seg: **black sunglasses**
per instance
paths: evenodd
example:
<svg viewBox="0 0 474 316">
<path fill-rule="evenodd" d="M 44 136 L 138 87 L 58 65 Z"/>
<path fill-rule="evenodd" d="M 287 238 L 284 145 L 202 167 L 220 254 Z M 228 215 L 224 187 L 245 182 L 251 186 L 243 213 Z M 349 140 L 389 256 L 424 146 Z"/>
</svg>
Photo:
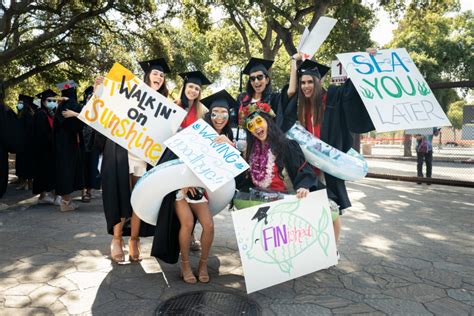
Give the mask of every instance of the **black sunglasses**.
<svg viewBox="0 0 474 316">
<path fill-rule="evenodd" d="M 256 80 L 260 81 L 264 79 L 265 77 L 265 75 L 259 74 L 261 75 L 254 76 L 250 76 L 249 78 L 251 82 L 255 81 Z"/>
</svg>

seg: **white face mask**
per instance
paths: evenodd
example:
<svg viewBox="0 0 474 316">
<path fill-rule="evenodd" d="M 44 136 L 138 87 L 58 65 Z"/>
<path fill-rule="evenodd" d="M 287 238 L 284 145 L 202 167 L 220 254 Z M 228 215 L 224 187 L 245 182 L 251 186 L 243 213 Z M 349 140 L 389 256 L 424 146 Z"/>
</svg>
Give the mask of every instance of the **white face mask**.
<svg viewBox="0 0 474 316">
<path fill-rule="evenodd" d="M 17 108 L 20 112 L 22 110 L 24 106 L 23 103 L 19 103 L 17 104 Z"/>
<path fill-rule="evenodd" d="M 46 107 L 51 110 L 54 110 L 57 106 L 57 102 L 55 101 L 46 101 Z"/>
</svg>

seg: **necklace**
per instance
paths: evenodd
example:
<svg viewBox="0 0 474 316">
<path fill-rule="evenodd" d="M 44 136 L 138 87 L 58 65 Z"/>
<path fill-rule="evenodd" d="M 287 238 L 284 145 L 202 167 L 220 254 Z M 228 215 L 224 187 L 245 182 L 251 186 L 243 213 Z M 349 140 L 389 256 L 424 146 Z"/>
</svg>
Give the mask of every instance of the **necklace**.
<svg viewBox="0 0 474 316">
<path fill-rule="evenodd" d="M 250 173 L 253 184 L 260 188 L 266 189 L 270 186 L 272 181 L 273 175 L 273 171 L 275 163 L 275 157 L 272 152 L 268 143 L 266 141 L 263 145 L 259 142 L 255 142 L 252 154 L 250 161 Z"/>
</svg>

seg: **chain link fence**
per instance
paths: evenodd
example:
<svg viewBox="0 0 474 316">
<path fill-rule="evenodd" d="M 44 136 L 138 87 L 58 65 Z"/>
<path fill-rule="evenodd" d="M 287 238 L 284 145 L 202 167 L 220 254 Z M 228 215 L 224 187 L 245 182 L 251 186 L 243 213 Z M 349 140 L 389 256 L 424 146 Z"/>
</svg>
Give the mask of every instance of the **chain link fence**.
<svg viewBox="0 0 474 316">
<path fill-rule="evenodd" d="M 400 131 L 385 133 L 378 133 L 372 132 L 361 135 L 361 151 L 366 158 L 369 166 L 369 176 L 385 178 L 400 179 L 419 182 L 432 182 L 461 185 L 474 186 L 474 106 L 465 106 L 462 121 L 462 128 L 446 127 L 441 128 L 438 136 L 433 136 L 433 148 L 432 179 L 421 178 L 417 177 L 417 167 L 416 138 L 405 131 Z M 423 173 L 426 177 L 426 163 L 423 163 Z"/>
</svg>

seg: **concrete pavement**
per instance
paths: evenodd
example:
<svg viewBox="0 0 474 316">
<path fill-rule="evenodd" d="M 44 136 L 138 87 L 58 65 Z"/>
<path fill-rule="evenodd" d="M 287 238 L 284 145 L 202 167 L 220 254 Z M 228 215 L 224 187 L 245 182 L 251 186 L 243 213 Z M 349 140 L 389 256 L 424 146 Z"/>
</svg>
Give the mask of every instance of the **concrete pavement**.
<svg viewBox="0 0 474 316">
<path fill-rule="evenodd" d="M 353 206 L 343 217 L 343 230 L 339 248 L 342 259 L 336 267 L 314 273 L 252 294 L 248 296 L 260 305 L 264 315 L 311 315 L 350 314 L 375 315 L 472 315 L 474 311 L 474 204 L 472 189 L 437 185 L 431 186 L 385 180 L 367 179 L 348 185 Z M 178 266 L 165 264 L 147 256 L 141 264 L 112 265 L 108 259 L 110 238 L 106 233 L 101 200 L 97 197 L 89 204 L 81 204 L 80 210 L 62 214 L 57 207 L 46 205 L 35 205 L 35 198 L 28 200 L 26 193 L 18 193 L 10 188 L 0 212 L 0 315 L 59 314 L 95 314 L 151 315 L 164 300 L 185 292 L 201 290 L 214 290 L 235 293 L 246 296 L 238 249 L 229 212 L 225 210 L 215 217 L 216 236 L 210 259 L 211 284 L 185 285 L 178 277 Z M 143 253 L 148 255 L 151 244 L 151 239 L 142 238 Z M 192 266 L 197 266 L 198 257 L 196 253 L 191 260 Z"/>
</svg>

